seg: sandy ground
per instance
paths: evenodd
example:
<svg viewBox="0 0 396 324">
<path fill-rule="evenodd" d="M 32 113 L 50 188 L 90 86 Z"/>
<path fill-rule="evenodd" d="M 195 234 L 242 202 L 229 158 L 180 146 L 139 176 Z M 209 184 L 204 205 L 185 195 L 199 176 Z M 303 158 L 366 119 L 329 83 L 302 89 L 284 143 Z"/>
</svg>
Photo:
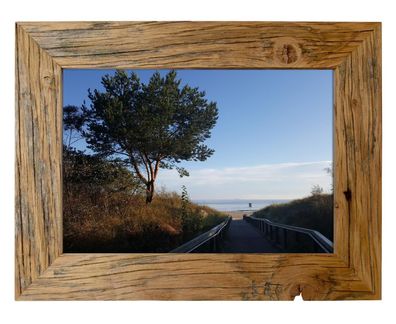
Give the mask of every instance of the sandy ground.
<svg viewBox="0 0 396 324">
<path fill-rule="evenodd" d="M 238 220 L 236 219 L 242 219 L 244 214 L 245 215 L 249 216 L 255 211 L 226 211 L 222 212 L 232 217 L 232 219 Z"/>
</svg>

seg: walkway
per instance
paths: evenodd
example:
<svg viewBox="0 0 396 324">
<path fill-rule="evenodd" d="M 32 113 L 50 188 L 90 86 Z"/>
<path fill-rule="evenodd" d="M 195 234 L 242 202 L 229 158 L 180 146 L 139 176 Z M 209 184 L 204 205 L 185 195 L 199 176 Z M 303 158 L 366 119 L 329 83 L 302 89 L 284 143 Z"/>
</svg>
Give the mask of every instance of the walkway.
<svg viewBox="0 0 396 324">
<path fill-rule="evenodd" d="M 280 253 L 281 251 L 277 248 L 272 245 L 266 239 L 260 231 L 242 219 L 236 219 L 234 218 L 231 223 L 225 236 L 220 252 L 229 253 Z"/>
</svg>

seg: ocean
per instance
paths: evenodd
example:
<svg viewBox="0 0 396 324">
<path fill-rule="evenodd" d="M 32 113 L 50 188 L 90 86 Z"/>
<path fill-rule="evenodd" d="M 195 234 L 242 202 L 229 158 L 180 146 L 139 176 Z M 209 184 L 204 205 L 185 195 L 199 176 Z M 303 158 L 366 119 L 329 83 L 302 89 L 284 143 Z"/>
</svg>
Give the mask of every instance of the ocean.
<svg viewBox="0 0 396 324">
<path fill-rule="evenodd" d="M 272 204 L 281 203 L 285 203 L 291 200 L 284 199 L 260 200 L 254 199 L 250 200 L 244 199 L 239 199 L 233 200 L 193 200 L 194 203 L 201 205 L 205 205 L 214 209 L 221 211 L 253 211 L 261 209 Z M 252 203 L 251 207 L 249 207 L 249 203 Z"/>
</svg>

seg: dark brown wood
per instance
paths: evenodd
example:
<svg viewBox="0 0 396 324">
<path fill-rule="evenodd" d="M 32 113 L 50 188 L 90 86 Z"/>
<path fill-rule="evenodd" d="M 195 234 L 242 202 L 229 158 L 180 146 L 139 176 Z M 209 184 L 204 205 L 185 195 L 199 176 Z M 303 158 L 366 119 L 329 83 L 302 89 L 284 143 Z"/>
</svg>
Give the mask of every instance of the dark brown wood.
<svg viewBox="0 0 396 324">
<path fill-rule="evenodd" d="M 380 299 L 381 292 L 381 25 L 377 23 L 304 23 L 218 22 L 75 22 L 71 23 L 18 23 L 16 29 L 16 125 L 17 129 L 16 158 L 16 298 L 20 300 L 149 299 L 173 299 L 288 300 L 301 293 L 304 299 Z M 334 69 L 334 136 L 335 254 L 62 254 L 61 148 L 62 144 L 62 105 L 61 72 L 62 68 L 194 68 L 283 69 L 287 68 Z"/>
</svg>

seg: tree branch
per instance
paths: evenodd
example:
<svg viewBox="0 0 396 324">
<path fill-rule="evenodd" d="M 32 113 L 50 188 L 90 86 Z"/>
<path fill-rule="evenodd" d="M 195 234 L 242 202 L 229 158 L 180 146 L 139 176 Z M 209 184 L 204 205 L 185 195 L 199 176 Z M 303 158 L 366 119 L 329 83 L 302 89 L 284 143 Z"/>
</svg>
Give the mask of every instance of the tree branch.
<svg viewBox="0 0 396 324">
<path fill-rule="evenodd" d="M 140 171 L 140 170 L 137 163 L 136 162 L 133 158 L 134 157 L 130 156 L 130 160 L 132 165 L 133 166 L 135 171 L 138 176 L 144 183 L 145 184 L 149 183 L 148 182 L 148 180 L 144 177 Z"/>
<path fill-rule="evenodd" d="M 147 177 L 148 181 L 151 181 L 152 179 L 152 175 L 149 171 L 148 164 L 150 162 L 146 161 L 149 159 L 146 158 L 145 160 L 145 158 L 141 152 L 139 153 L 141 158 L 143 161 L 144 165 L 146 169 Z"/>
<path fill-rule="evenodd" d="M 145 153 L 143 153 L 146 160 L 150 169 L 151 179 L 151 180 L 155 180 L 155 175 L 152 165 L 152 163 L 148 157 L 149 156 Z"/>
<path fill-rule="evenodd" d="M 160 163 L 161 160 L 159 159 L 157 159 L 155 164 L 154 171 L 154 179 L 156 178 L 158 171 Z"/>
<path fill-rule="evenodd" d="M 112 154 L 117 154 L 124 155 L 130 158 L 131 159 L 132 159 L 130 154 L 123 152 L 113 150 L 109 151 L 108 152 Z"/>
</svg>

